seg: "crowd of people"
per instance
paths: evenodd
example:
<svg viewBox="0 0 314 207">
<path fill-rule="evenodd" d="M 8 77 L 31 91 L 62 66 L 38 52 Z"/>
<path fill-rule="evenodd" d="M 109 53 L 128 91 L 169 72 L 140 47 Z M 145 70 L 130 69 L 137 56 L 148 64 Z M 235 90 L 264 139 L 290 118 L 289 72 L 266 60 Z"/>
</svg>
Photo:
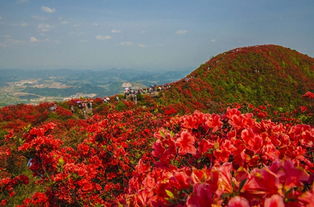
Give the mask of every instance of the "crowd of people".
<svg viewBox="0 0 314 207">
<path fill-rule="evenodd" d="M 124 98 L 128 100 L 133 100 L 131 101 L 137 102 L 138 96 L 138 95 L 142 95 L 147 94 L 153 96 L 157 96 L 160 91 L 167 89 L 171 87 L 170 84 L 167 84 L 163 85 L 159 85 L 161 86 L 153 85 L 148 88 L 143 88 L 135 89 L 126 87 L 124 91 Z"/>
<path fill-rule="evenodd" d="M 159 85 L 161 86 L 153 85 L 148 88 L 138 88 L 126 87 L 124 88 L 123 99 L 135 102 L 137 105 L 137 102 L 140 94 L 141 95 L 149 95 L 154 97 L 158 95 L 160 91 L 170 88 L 171 86 L 170 84 L 166 84 L 164 85 Z M 120 96 L 117 96 L 113 97 L 104 97 L 103 99 L 104 103 L 108 103 L 112 100 L 120 101 Z"/>
<path fill-rule="evenodd" d="M 109 103 L 113 100 L 119 102 L 122 97 L 123 100 L 127 100 L 132 101 L 136 104 L 137 104 L 139 96 L 140 95 L 149 95 L 155 97 L 157 97 L 160 91 L 170 88 L 171 86 L 170 84 L 167 84 L 163 85 L 153 85 L 147 88 L 137 88 L 137 89 L 130 87 L 125 87 L 123 96 L 119 95 L 113 96 L 115 97 L 110 97 L 108 96 L 103 98 L 103 102 L 105 103 Z M 72 102 L 70 105 L 70 109 L 73 114 L 76 112 L 86 118 L 91 115 L 93 114 L 93 100 L 87 100 L 72 100 Z M 48 109 L 51 111 L 56 111 L 57 107 L 57 105 L 55 104 Z"/>
<path fill-rule="evenodd" d="M 76 100 L 76 105 L 78 110 L 82 113 L 84 117 L 88 117 L 86 116 L 91 115 L 94 113 L 92 112 L 93 106 L 93 100 L 88 100 L 84 101 L 78 100 L 77 102 Z M 75 113 L 76 109 L 77 108 L 73 105 L 72 104 L 70 108 L 72 113 Z"/>
</svg>

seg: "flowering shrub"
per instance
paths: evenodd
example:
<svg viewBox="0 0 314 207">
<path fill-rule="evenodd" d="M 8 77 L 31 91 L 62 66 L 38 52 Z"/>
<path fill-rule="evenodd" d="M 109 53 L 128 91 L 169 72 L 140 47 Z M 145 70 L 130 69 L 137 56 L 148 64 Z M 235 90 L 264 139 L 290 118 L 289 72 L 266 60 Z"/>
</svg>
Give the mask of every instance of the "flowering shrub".
<svg viewBox="0 0 314 207">
<path fill-rule="evenodd" d="M 23 175 L 18 175 L 20 176 L 11 177 L 7 177 L 0 179 L 0 188 L 2 193 L 0 196 L 0 200 L 3 199 L 1 203 L 0 202 L 0 206 L 2 202 L 5 203 L 7 202 L 3 201 L 6 197 L 7 196 L 11 197 L 15 195 L 15 193 L 14 188 L 19 185 L 25 185 L 29 183 L 29 180 L 27 176 Z"/>
<path fill-rule="evenodd" d="M 224 114 L 209 114 L 196 111 L 190 115 L 176 116 L 150 112 L 150 108 L 140 108 L 101 115 L 97 114 L 85 120 L 68 119 L 64 121 L 44 122 L 38 126 L 27 128 L 22 131 L 10 131 L 6 136 L 6 145 L 1 146 L 0 151 L 4 160 L 11 156 L 25 157 L 28 161 L 27 165 L 37 180 L 32 180 L 38 187 L 20 203 L 20 207 L 35 206 L 209 206 L 311 206 L 313 194 L 313 154 L 314 128 L 305 124 L 277 123 L 267 120 L 257 121 L 252 113 L 242 113 L 236 108 L 228 108 Z M 30 178 L 24 175 L 12 175 L 6 167 L 1 175 L 0 188 L 4 193 L 0 199 L 0 204 L 4 206 L 18 195 L 15 190 L 20 185 L 27 186 Z M 251 107 L 255 115 L 267 109 L 262 107 Z M 63 143 L 73 143 L 68 146 Z M 74 135 L 83 137 L 70 137 Z M 78 133 L 73 134 L 72 130 Z"/>
<path fill-rule="evenodd" d="M 258 122 L 249 114 L 242 114 L 236 109 L 228 109 L 224 115 L 206 114 L 200 112 L 172 119 L 167 126 L 155 134 L 156 140 L 152 148 L 151 160 L 141 160 L 136 167 L 135 172 L 129 183 L 129 194 L 125 195 L 124 204 L 129 206 L 219 206 L 223 205 L 234 206 L 295 206 L 310 206 L 312 201 L 303 198 L 314 194 L 308 191 L 313 184 L 313 162 L 312 151 L 314 136 L 314 129 L 307 125 L 297 125 L 293 126 L 278 124 L 265 120 Z"/>
<path fill-rule="evenodd" d="M 302 96 L 304 97 L 312 99 L 314 99 L 314 93 L 313 93 L 309 91 L 307 92 Z"/>
</svg>

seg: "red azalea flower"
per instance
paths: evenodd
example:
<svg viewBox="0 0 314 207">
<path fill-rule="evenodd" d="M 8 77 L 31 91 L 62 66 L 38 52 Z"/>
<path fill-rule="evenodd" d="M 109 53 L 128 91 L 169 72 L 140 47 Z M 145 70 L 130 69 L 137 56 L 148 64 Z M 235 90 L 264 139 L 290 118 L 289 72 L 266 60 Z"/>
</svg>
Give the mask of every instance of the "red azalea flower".
<svg viewBox="0 0 314 207">
<path fill-rule="evenodd" d="M 179 190 L 184 189 L 189 187 L 191 182 L 190 177 L 191 176 L 189 176 L 184 172 L 175 172 L 173 177 L 170 180 L 171 186 L 172 186 Z"/>
<path fill-rule="evenodd" d="M 285 207 L 285 205 L 282 197 L 277 194 L 273 195 L 269 198 L 266 199 L 264 203 L 264 207 Z"/>
<path fill-rule="evenodd" d="M 252 176 L 248 181 L 243 187 L 244 191 L 249 192 L 254 195 L 255 194 L 266 194 L 271 195 L 278 192 L 278 188 L 280 187 L 280 184 L 278 176 L 268 168 L 263 168 L 265 169 L 254 169 L 251 174 Z"/>
<path fill-rule="evenodd" d="M 198 183 L 200 184 L 195 184 L 193 187 L 193 191 L 191 195 L 188 198 L 186 202 L 187 207 L 207 207 L 212 205 L 214 192 L 210 185 L 206 183 Z"/>
<path fill-rule="evenodd" d="M 250 129 L 244 129 L 241 134 L 241 137 L 248 146 L 248 150 L 249 149 L 255 152 L 258 152 L 263 145 L 263 140 L 261 136 L 255 134 L 252 129 L 248 128 Z"/>
<path fill-rule="evenodd" d="M 83 179 L 77 183 L 81 186 L 83 192 L 84 191 L 89 191 L 93 190 L 93 185 L 88 181 L 89 180 Z"/>
<path fill-rule="evenodd" d="M 301 112 L 303 113 L 308 111 L 308 107 L 304 106 L 301 106 L 299 107 Z"/>
<path fill-rule="evenodd" d="M 247 199 L 244 198 L 239 196 L 236 196 L 229 200 L 228 205 L 228 207 L 250 207 L 249 202 L 248 203 Z"/>
<path fill-rule="evenodd" d="M 223 124 L 221 120 L 219 115 L 215 114 L 212 114 L 209 120 L 207 120 L 205 124 L 210 128 L 212 128 L 212 132 L 214 133 L 215 132 L 221 128 Z"/>
<path fill-rule="evenodd" d="M 298 168 L 293 165 L 292 161 L 288 160 L 282 161 L 278 161 L 278 160 L 274 162 L 273 163 L 269 168 L 270 170 L 278 175 L 279 179 L 283 185 L 284 184 L 286 187 L 290 188 L 292 187 L 301 185 L 301 184 L 309 179 L 309 175 L 302 169 Z"/>
<path fill-rule="evenodd" d="M 6 206 L 7 204 L 7 200 L 3 199 L 2 201 L 1 199 L 0 206 Z"/>
<path fill-rule="evenodd" d="M 28 184 L 29 182 L 29 178 L 28 177 L 24 175 L 21 175 L 16 178 L 19 180 L 24 184 Z"/>
<path fill-rule="evenodd" d="M 45 193 L 38 192 L 36 193 L 32 196 L 32 204 L 43 204 L 47 202 L 48 200 L 48 198 Z"/>
<path fill-rule="evenodd" d="M 314 99 L 314 93 L 310 92 L 311 91 L 307 91 L 303 96 L 304 97 L 312 99 Z"/>
<path fill-rule="evenodd" d="M 189 153 L 193 155 L 197 154 L 196 153 L 196 149 L 194 145 L 195 141 L 195 137 L 192 135 L 187 131 L 183 131 L 180 136 L 177 140 L 176 143 L 179 149 L 179 153 L 182 155 Z"/>
</svg>

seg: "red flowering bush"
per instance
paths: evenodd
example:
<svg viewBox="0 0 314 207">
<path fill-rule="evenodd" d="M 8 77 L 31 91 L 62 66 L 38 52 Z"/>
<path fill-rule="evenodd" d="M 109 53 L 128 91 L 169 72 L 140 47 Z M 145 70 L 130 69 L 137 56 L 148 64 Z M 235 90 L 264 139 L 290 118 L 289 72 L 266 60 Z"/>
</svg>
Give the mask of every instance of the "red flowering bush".
<svg viewBox="0 0 314 207">
<path fill-rule="evenodd" d="M 20 176 L 10 177 L 6 177 L 0 178 L 0 192 L 1 190 L 0 199 L 0 206 L 6 206 L 7 202 L 7 199 L 14 196 L 16 194 L 15 189 L 16 188 L 21 185 L 26 185 L 29 183 L 29 179 L 27 176 L 23 175 L 18 175 Z"/>
<path fill-rule="evenodd" d="M 68 118 L 72 116 L 73 115 L 71 111 L 66 109 L 62 107 L 57 107 L 56 112 L 58 115 L 65 119 L 66 118 Z"/>
<path fill-rule="evenodd" d="M 234 206 L 294 206 L 303 206 L 310 205 L 311 201 L 307 201 L 302 198 L 313 194 L 309 192 L 305 193 L 313 184 L 313 180 L 310 176 L 313 172 L 313 162 L 312 152 L 314 137 L 314 128 L 307 125 L 297 125 L 293 126 L 274 123 L 266 120 L 258 122 L 253 118 L 252 114 L 242 114 L 236 109 L 228 109 L 224 115 L 198 113 L 174 118 L 167 124 L 169 125 L 155 134 L 156 140 L 152 148 L 151 160 L 144 159 L 139 162 L 129 183 L 129 193 L 125 197 L 124 204 L 133 206 L 207 206 L 212 205 L 219 206 L 223 205 Z"/>
<path fill-rule="evenodd" d="M 309 91 L 307 92 L 302 96 L 304 97 L 312 99 L 314 99 L 314 93 L 313 93 Z"/>
<path fill-rule="evenodd" d="M 108 111 L 102 115 L 97 114 L 87 119 L 76 120 L 71 118 L 66 120 L 55 120 L 51 122 L 44 122 L 35 127 L 30 126 L 19 130 L 12 130 L 8 132 L 0 150 L 4 163 L 13 156 L 25 158 L 27 165 L 35 177 L 14 174 L 6 165 L 2 170 L 0 185 L 1 191 L 5 193 L 0 198 L 0 205 L 11 205 L 12 199 L 20 193 L 15 190 L 21 185 L 28 186 L 28 182 L 36 184 L 39 188 L 35 188 L 19 201 L 21 207 L 32 206 L 210 206 L 311 206 L 313 194 L 313 152 L 314 130 L 312 126 L 300 124 L 276 123 L 269 120 L 257 121 L 252 113 L 241 113 L 237 108 L 229 109 L 223 114 L 209 114 L 196 111 L 190 115 L 171 117 L 163 113 L 152 113 L 150 108 L 131 106 L 131 110 L 111 113 Z M 259 107 L 261 111 L 266 109 Z"/>
</svg>

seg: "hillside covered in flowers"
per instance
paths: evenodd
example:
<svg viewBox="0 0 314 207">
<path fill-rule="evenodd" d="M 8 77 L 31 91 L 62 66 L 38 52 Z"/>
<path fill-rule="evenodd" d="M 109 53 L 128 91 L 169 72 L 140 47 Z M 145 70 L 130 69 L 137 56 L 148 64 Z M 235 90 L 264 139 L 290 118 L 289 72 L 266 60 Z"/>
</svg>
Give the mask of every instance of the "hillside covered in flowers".
<svg viewBox="0 0 314 207">
<path fill-rule="evenodd" d="M 314 140 L 314 59 L 289 49 L 273 45 L 267 45 L 237 49 L 218 55 L 201 66 L 185 78 L 170 84 L 154 94 L 141 94 L 131 100 L 120 94 L 109 98 L 79 99 L 56 103 L 42 103 L 38 105 L 12 105 L 0 108 L 0 206 L 118 206 L 185 206 L 192 207 L 225 206 L 235 207 L 314 206 L 313 164 L 314 158 L 313 144 Z M 86 108 L 82 108 L 82 103 L 87 103 Z"/>
</svg>

